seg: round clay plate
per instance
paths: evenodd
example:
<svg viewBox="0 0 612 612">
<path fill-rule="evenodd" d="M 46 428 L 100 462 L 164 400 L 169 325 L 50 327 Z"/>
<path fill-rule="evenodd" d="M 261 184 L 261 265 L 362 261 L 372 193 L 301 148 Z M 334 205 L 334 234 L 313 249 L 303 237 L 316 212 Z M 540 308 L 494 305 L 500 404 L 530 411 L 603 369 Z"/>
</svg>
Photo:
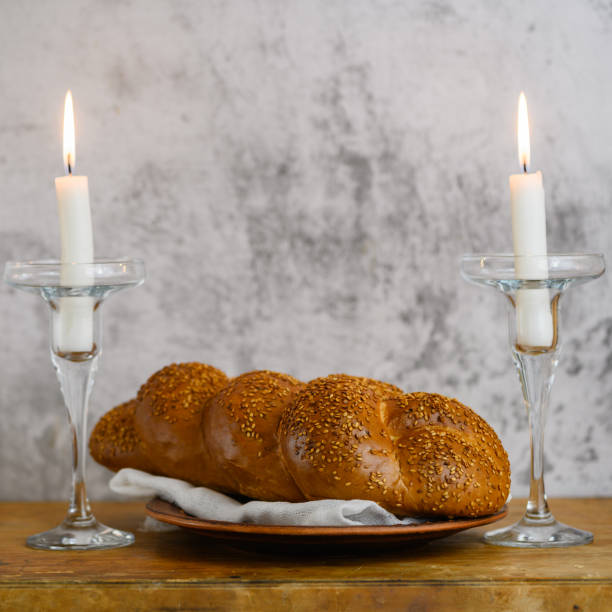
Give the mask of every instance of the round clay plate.
<svg viewBox="0 0 612 612">
<path fill-rule="evenodd" d="M 175 505 L 156 497 L 145 505 L 147 514 L 160 521 L 195 531 L 201 535 L 223 540 L 234 545 L 247 546 L 257 544 L 284 548 L 297 546 L 336 547 L 390 547 L 405 546 L 452 535 L 460 531 L 492 523 L 504 518 L 508 511 L 506 506 L 493 515 L 471 519 L 458 519 L 434 521 L 415 525 L 328 527 L 312 526 L 276 526 L 226 522 L 200 519 L 186 513 Z"/>
</svg>

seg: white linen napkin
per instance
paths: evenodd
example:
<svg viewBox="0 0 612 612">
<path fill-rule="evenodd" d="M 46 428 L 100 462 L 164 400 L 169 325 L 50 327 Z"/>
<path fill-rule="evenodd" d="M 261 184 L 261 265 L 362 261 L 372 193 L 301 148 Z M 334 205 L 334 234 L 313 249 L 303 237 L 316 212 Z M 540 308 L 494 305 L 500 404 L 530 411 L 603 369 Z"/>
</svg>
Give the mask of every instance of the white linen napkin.
<svg viewBox="0 0 612 612">
<path fill-rule="evenodd" d="M 136 469 L 123 468 L 110 481 L 110 487 L 114 492 L 131 497 L 146 497 L 157 495 L 164 499 L 177 505 L 187 513 L 202 519 L 263 525 L 306 526 L 366 526 L 371 525 L 420 524 L 428 519 L 409 518 L 400 519 L 372 501 L 359 499 L 347 500 L 330 499 L 297 503 L 253 501 L 242 503 L 226 495 L 204 487 L 196 487 L 184 481 L 165 477 L 155 476 Z"/>
</svg>

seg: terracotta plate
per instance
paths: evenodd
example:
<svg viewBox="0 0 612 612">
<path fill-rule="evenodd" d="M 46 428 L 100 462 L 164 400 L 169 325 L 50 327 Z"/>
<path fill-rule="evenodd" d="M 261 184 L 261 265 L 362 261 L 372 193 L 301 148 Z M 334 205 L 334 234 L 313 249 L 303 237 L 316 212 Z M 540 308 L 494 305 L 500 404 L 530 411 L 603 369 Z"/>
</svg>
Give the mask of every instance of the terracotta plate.
<svg viewBox="0 0 612 612">
<path fill-rule="evenodd" d="M 458 519 L 428 522 L 417 525 L 324 527 L 256 525 L 199 519 L 186 513 L 176 506 L 159 498 L 155 498 L 146 504 L 146 513 L 160 521 L 195 531 L 201 535 L 223 540 L 234 545 L 247 546 L 260 545 L 280 547 L 310 546 L 321 547 L 360 547 L 369 548 L 373 546 L 386 548 L 391 547 L 404 546 L 448 536 L 463 530 L 495 522 L 505 517 L 508 511 L 505 505 L 497 514 L 471 519 Z"/>
</svg>

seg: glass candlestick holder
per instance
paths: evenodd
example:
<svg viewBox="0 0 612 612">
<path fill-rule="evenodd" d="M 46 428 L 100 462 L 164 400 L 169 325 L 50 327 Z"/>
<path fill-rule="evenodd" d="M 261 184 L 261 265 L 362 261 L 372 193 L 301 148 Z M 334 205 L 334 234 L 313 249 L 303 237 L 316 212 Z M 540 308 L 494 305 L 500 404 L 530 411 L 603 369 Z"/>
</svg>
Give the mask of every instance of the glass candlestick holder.
<svg viewBox="0 0 612 612">
<path fill-rule="evenodd" d="M 487 543 L 515 547 L 562 547 L 585 544 L 594 540 L 591 533 L 562 524 L 555 519 L 549 509 L 545 492 L 543 455 L 545 426 L 550 392 L 562 345 L 560 330 L 561 298 L 566 290 L 597 278 L 605 272 L 604 257 L 599 254 L 571 254 L 525 257 L 516 257 L 512 255 L 483 255 L 463 255 L 461 262 L 461 274 L 469 282 L 498 289 L 507 298 L 510 348 L 518 373 L 529 421 L 531 456 L 529 497 L 525 513 L 521 519 L 513 525 L 486 533 L 484 538 Z"/>
<path fill-rule="evenodd" d="M 72 491 L 67 516 L 60 525 L 48 531 L 30 536 L 26 544 L 33 548 L 49 550 L 85 550 L 114 548 L 130 545 L 134 540 L 133 534 L 106 526 L 98 522 L 92 513 L 87 496 L 85 481 L 85 465 L 87 453 L 87 409 L 97 367 L 102 350 L 102 304 L 109 296 L 121 290 L 138 286 L 144 281 L 144 262 L 133 259 L 114 260 L 98 259 L 91 263 L 63 263 L 52 261 L 7 262 L 5 268 L 4 281 L 12 287 L 40 295 L 50 308 L 50 340 L 51 360 L 56 370 L 66 407 L 72 441 Z"/>
</svg>

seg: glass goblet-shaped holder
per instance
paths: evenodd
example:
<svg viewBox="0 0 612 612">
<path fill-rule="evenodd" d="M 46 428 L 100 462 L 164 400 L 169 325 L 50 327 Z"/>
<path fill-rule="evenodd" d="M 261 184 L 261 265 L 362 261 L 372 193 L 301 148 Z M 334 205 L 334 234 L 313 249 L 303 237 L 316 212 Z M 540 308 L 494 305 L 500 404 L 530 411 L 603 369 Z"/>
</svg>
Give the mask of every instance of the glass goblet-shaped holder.
<svg viewBox="0 0 612 612">
<path fill-rule="evenodd" d="M 531 454 L 530 489 L 526 512 L 520 520 L 513 525 L 486 533 L 484 538 L 487 543 L 515 547 L 562 547 L 585 544 L 594 540 L 591 533 L 565 525 L 557 521 L 549 510 L 544 485 L 544 468 L 543 461 L 544 433 L 549 396 L 561 348 L 560 319 L 560 299 L 565 290 L 597 278 L 605 272 L 604 257 L 599 254 L 571 254 L 528 257 L 515 257 L 511 255 L 476 255 L 463 255 L 461 262 L 461 275 L 470 282 L 499 289 L 507 298 L 510 346 L 514 363 L 517 368 L 529 421 Z M 540 271 L 535 278 L 524 278 L 534 276 L 533 271 Z"/>
<path fill-rule="evenodd" d="M 102 349 L 102 305 L 105 299 L 118 291 L 140 285 L 144 280 L 144 262 L 135 259 L 113 260 L 98 259 L 91 263 L 66 264 L 54 261 L 8 262 L 5 267 L 5 282 L 15 288 L 42 296 L 50 308 L 51 316 L 50 339 L 51 359 L 58 376 L 67 411 L 73 446 L 72 459 L 72 492 L 67 516 L 60 525 L 48 531 L 30 536 L 26 544 L 33 548 L 49 550 L 84 550 L 113 548 L 130 545 L 134 540 L 133 534 L 109 527 L 98 522 L 92 513 L 87 496 L 85 482 L 85 467 L 87 448 L 87 410 L 98 362 Z"/>
</svg>

